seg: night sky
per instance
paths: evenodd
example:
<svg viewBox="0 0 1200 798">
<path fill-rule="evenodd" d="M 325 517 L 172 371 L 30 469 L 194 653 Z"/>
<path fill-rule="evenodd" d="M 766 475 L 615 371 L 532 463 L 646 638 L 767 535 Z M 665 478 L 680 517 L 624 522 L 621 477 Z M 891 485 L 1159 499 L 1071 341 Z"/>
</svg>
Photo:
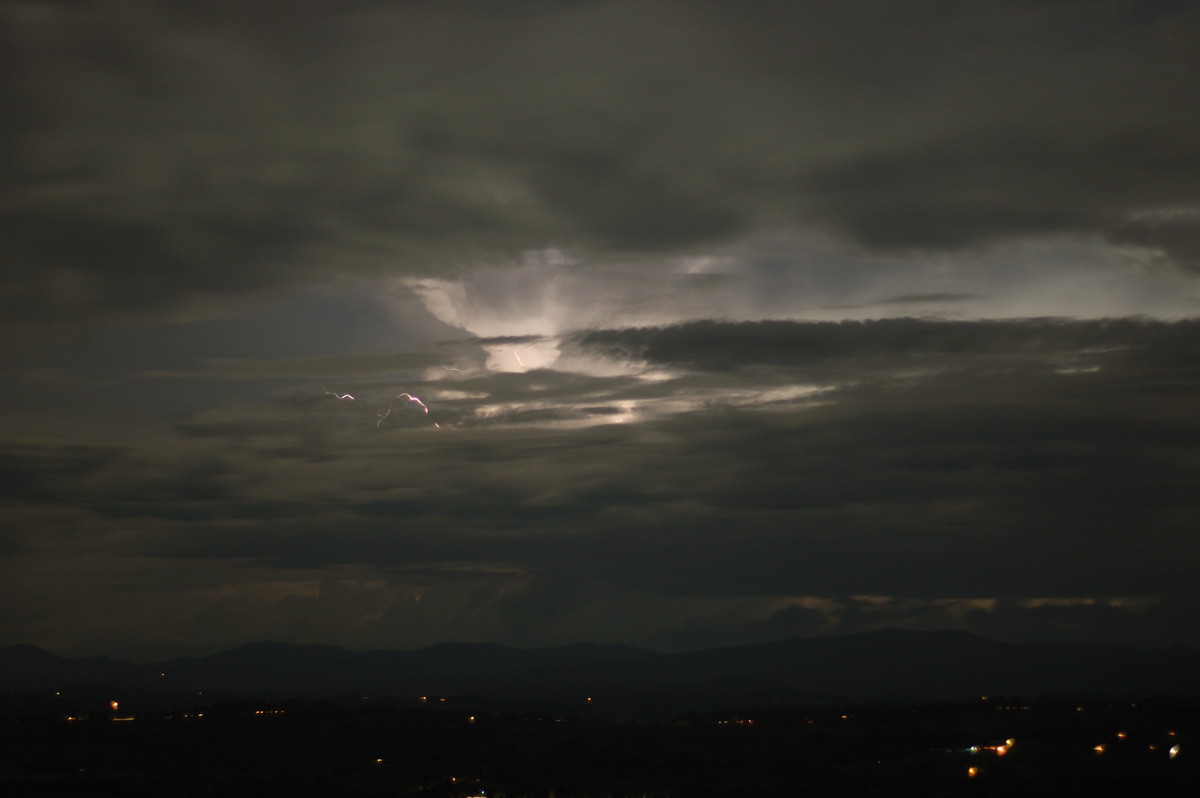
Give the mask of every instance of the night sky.
<svg viewBox="0 0 1200 798">
<path fill-rule="evenodd" d="M 668 651 L 885 628 L 964 629 L 995 639 L 1200 645 L 1200 2 L 1179 0 L 479 1 L 0 0 L 0 644 L 33 643 L 60 654 L 146 659 L 211 652 L 260 639 L 374 649 L 476 640 L 534 648 L 585 641 L 630 643 Z"/>
</svg>

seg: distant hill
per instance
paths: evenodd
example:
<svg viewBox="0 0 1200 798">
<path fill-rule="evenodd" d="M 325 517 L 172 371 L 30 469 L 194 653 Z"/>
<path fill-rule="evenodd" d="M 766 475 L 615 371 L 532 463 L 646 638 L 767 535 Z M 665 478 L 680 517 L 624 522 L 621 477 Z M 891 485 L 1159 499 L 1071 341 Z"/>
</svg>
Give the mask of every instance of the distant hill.
<svg viewBox="0 0 1200 798">
<path fill-rule="evenodd" d="M 146 667 L 103 657 L 72 659 L 58 656 L 31 645 L 17 645 L 0 648 L 0 689 L 39 688 L 49 688 L 66 684 L 95 683 L 107 682 L 117 684 L 136 683 L 143 680 Z"/>
<path fill-rule="evenodd" d="M 297 691 L 310 694 L 331 694 L 355 691 L 376 693 L 413 692 L 430 693 L 491 692 L 491 687 L 505 680 L 525 681 L 538 679 L 546 672 L 560 673 L 583 666 L 603 669 L 624 661 L 656 657 L 653 651 L 618 645 L 579 644 L 550 649 L 517 649 L 499 645 L 446 643 L 415 651 L 379 650 L 355 653 L 335 646 L 282 644 L 263 642 L 243 646 L 203 658 L 190 658 L 155 664 L 151 671 L 166 674 L 157 682 L 164 687 L 234 691 Z"/>
<path fill-rule="evenodd" d="M 982 695 L 1097 695 L 1200 694 L 1200 651 L 1184 647 L 1154 649 L 1104 644 L 1000 643 L 962 632 L 918 632 L 887 630 L 856 635 L 788 639 L 779 642 L 669 654 L 618 645 L 581 644 L 558 648 L 518 649 L 498 645 L 448 643 L 414 651 L 385 650 L 353 652 L 333 646 L 254 643 L 209 656 L 140 665 L 103 658 L 67 659 L 28 645 L 0 648 L 0 688 L 10 690 L 100 684 L 161 691 L 204 691 L 229 694 L 328 696 L 362 693 L 377 695 L 468 695 L 521 705 L 580 700 L 581 696 L 598 696 L 624 706 L 707 707 L 740 703 L 801 703 L 826 700 L 919 700 L 973 698 Z"/>
</svg>

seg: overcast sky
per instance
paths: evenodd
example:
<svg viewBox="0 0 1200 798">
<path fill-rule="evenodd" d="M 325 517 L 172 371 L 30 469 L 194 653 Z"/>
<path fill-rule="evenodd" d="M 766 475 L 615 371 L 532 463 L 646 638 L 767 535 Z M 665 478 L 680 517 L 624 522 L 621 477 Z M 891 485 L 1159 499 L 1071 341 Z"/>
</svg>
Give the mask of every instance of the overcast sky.
<svg viewBox="0 0 1200 798">
<path fill-rule="evenodd" d="M 323 0 L 0 0 L 0 605 L 0 643 L 34 643 L 58 653 L 145 659 L 207 652 L 259 640 L 411 649 L 447 640 L 546 646 L 590 640 L 677 650 L 890 627 L 966 629 L 991 638 L 1200 645 L 1200 36 L 1200 3 L 1185 0 L 479 1 Z"/>
</svg>

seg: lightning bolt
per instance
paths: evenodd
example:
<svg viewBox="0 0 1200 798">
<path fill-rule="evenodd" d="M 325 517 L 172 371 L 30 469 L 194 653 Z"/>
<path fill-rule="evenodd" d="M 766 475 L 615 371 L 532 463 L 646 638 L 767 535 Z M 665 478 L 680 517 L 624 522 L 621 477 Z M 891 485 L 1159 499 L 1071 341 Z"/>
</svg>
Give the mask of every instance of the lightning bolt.
<svg viewBox="0 0 1200 798">
<path fill-rule="evenodd" d="M 402 392 L 391 399 L 387 408 L 383 413 L 377 414 L 379 418 L 376 426 L 378 427 L 392 414 L 395 402 L 399 399 L 403 399 L 420 407 L 424 414 L 428 415 L 430 411 L 428 407 L 421 399 L 406 392 Z M 440 429 L 440 426 L 435 421 L 434 426 Z"/>
<path fill-rule="evenodd" d="M 419 407 L 424 415 L 428 415 L 430 411 L 429 407 L 418 397 L 407 392 L 403 392 L 393 397 L 389 402 L 387 408 L 376 414 L 378 419 L 376 424 L 377 428 L 381 426 L 385 420 L 391 416 L 398 400 L 403 400 Z M 358 402 L 355 396 L 348 393 L 340 393 L 323 388 L 325 395 L 331 396 L 340 401 Z M 440 423 L 432 422 L 435 428 L 440 429 Z M 369 403 L 358 403 L 369 408 Z"/>
</svg>

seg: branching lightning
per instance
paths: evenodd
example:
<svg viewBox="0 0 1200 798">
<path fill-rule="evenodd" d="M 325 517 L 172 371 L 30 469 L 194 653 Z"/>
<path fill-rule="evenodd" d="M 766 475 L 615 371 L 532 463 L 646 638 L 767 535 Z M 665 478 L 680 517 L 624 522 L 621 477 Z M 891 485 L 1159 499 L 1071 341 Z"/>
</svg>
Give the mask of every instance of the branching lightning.
<svg viewBox="0 0 1200 798">
<path fill-rule="evenodd" d="M 406 392 L 402 392 L 392 398 L 386 410 L 382 413 L 377 414 L 379 419 L 376 425 L 378 427 L 392 414 L 395 401 L 402 398 L 409 402 L 414 403 L 420 407 L 425 415 L 429 415 L 429 408 L 422 400 Z"/>
<path fill-rule="evenodd" d="M 386 408 L 382 412 L 376 413 L 377 417 L 376 428 L 380 427 L 386 419 L 390 417 L 395 409 L 397 400 L 402 400 L 419 407 L 424 415 L 429 415 L 430 411 L 428 406 L 418 397 L 407 392 L 403 392 L 393 397 Z M 325 395 L 331 396 L 340 401 L 350 401 L 361 405 L 365 404 L 357 400 L 355 396 L 348 393 L 340 393 L 323 388 Z M 432 422 L 434 427 L 440 429 L 440 423 Z"/>
</svg>

